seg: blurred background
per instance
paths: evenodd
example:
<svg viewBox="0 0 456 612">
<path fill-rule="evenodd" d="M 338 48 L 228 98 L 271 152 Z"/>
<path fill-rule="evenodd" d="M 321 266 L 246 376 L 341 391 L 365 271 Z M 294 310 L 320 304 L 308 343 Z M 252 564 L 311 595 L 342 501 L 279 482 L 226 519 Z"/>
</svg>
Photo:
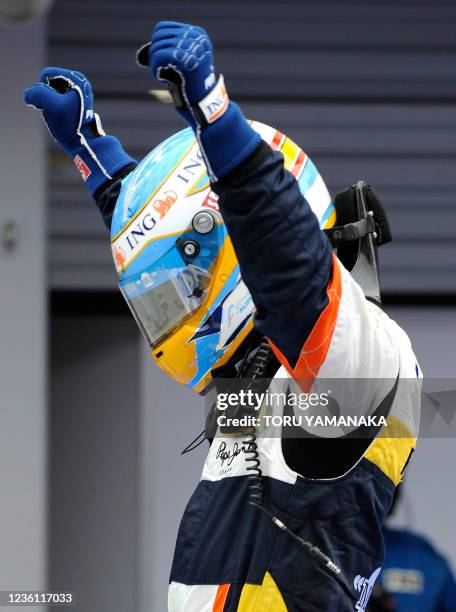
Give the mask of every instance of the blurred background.
<svg viewBox="0 0 456 612">
<path fill-rule="evenodd" d="M 443 1 L 371 1 L 229 0 L 106 1 L 72 0 L 0 0 L 0 29 L 0 178 L 0 590 L 48 588 L 77 591 L 77 611 L 143 612 L 165 610 L 167 582 L 179 517 L 199 477 L 206 449 L 202 447 L 182 458 L 179 451 L 202 430 L 202 401 L 163 377 L 148 358 L 146 347 L 117 290 L 107 231 L 72 162 L 52 143 L 39 116 L 22 103 L 22 90 L 36 79 L 44 65 L 64 66 L 85 72 L 94 85 L 96 108 L 107 132 L 118 136 L 129 153 L 139 158 L 183 125 L 171 106 L 155 103 L 146 91 L 155 86 L 148 72 L 135 66 L 135 49 L 148 39 L 156 21 L 165 18 L 202 24 L 214 40 L 218 70 L 224 73 L 230 96 L 240 103 L 246 115 L 273 125 L 298 142 L 318 166 L 332 193 L 362 178 L 375 186 L 389 213 L 395 241 L 380 253 L 385 308 L 409 333 L 426 377 L 455 378 L 456 298 L 456 5 Z M 456 566 L 455 479 L 456 445 L 454 439 L 423 439 L 411 464 L 398 520 L 429 536 Z"/>
</svg>

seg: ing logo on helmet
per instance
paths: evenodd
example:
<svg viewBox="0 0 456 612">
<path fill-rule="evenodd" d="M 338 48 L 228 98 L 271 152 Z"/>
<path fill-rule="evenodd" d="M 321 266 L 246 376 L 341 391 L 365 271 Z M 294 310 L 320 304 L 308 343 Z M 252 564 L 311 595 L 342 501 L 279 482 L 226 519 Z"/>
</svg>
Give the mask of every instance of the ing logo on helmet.
<svg viewBox="0 0 456 612">
<path fill-rule="evenodd" d="M 153 202 L 153 207 L 155 211 L 159 214 L 159 218 L 162 219 L 167 213 L 173 205 L 177 200 L 177 195 L 174 191 L 170 190 L 163 193 L 164 199 L 158 199 Z"/>
<path fill-rule="evenodd" d="M 113 250 L 113 256 L 116 264 L 119 268 L 122 267 L 126 260 L 125 254 L 123 250 L 120 246 L 116 246 Z"/>
</svg>

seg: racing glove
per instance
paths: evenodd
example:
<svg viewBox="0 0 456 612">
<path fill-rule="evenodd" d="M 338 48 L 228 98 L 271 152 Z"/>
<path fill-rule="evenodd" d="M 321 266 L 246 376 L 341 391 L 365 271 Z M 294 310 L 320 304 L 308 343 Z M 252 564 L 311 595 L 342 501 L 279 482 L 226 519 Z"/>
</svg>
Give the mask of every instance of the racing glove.
<svg viewBox="0 0 456 612">
<path fill-rule="evenodd" d="M 25 90 L 24 99 L 27 104 L 41 111 L 44 120 L 52 136 L 71 157 L 79 170 L 84 181 L 94 196 L 96 191 L 127 166 L 133 167 L 136 163 L 124 150 L 116 137 L 105 135 L 98 114 L 93 111 L 93 95 L 91 85 L 87 78 L 79 72 L 59 68 L 47 67 L 41 73 L 39 82 Z"/>
<path fill-rule="evenodd" d="M 157 24 L 153 32 L 151 42 L 144 45 L 137 51 L 137 62 L 143 66 L 149 66 L 156 78 L 167 83 L 173 98 L 176 108 L 194 130 L 202 151 L 211 180 L 215 181 L 229 173 L 253 152 L 260 143 L 260 137 L 251 127 L 242 114 L 238 106 L 229 100 L 222 75 L 217 77 L 215 72 L 212 44 L 205 30 L 200 27 L 182 23 L 167 21 L 162 21 Z"/>
</svg>

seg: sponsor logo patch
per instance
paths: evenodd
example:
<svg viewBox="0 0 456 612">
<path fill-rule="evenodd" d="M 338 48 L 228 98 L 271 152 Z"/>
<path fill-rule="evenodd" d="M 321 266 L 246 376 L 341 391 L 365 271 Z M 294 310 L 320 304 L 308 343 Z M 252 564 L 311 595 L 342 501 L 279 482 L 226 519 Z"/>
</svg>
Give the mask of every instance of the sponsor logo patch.
<svg viewBox="0 0 456 612">
<path fill-rule="evenodd" d="M 355 606 L 356 612 L 365 612 L 372 592 L 377 578 L 381 570 L 381 567 L 378 567 L 372 574 L 369 578 L 359 575 L 356 576 L 354 580 L 354 585 L 355 591 L 360 592 L 360 596 Z"/>
<path fill-rule="evenodd" d="M 180 198 L 184 198 L 188 189 L 188 185 L 201 170 L 205 165 L 197 143 L 195 141 L 185 156 L 180 160 L 167 178 L 165 184 L 161 185 L 153 195 L 151 200 L 142 208 L 138 212 L 117 236 L 112 239 L 112 246 L 113 252 L 116 247 L 120 247 L 126 258 L 120 266 L 116 261 L 116 267 L 119 272 L 126 269 L 141 250 L 154 236 L 153 231 Z M 132 198 L 136 187 L 135 184 L 127 195 Z M 174 189 L 168 189 L 171 183 Z"/>
<path fill-rule="evenodd" d="M 211 209 L 215 211 L 219 212 L 218 197 L 216 194 L 211 191 L 210 191 L 206 197 L 202 205 L 203 207 Z"/>
<path fill-rule="evenodd" d="M 228 95 L 225 86 L 223 76 L 221 75 L 216 85 L 208 95 L 200 101 L 199 106 L 203 113 L 208 123 L 212 123 L 222 116 L 228 107 L 229 101 Z"/>
<path fill-rule="evenodd" d="M 177 195 L 174 190 L 169 190 L 164 193 L 162 198 L 154 200 L 153 205 L 154 210 L 159 214 L 159 218 L 161 219 L 165 216 L 172 206 L 177 200 Z"/>
<path fill-rule="evenodd" d="M 253 313 L 254 309 L 253 299 L 244 284 L 241 280 L 233 291 L 228 295 L 223 304 L 219 342 L 217 348 L 218 350 L 228 345 L 245 325 Z"/>
<path fill-rule="evenodd" d="M 83 181 L 86 182 L 89 177 L 91 173 L 91 171 L 79 155 L 75 155 L 74 162 L 76 166 L 81 174 Z"/>
<path fill-rule="evenodd" d="M 115 246 L 112 251 L 113 253 L 113 257 L 116 264 L 117 268 L 122 268 L 124 264 L 126 259 L 125 254 L 123 250 L 120 246 Z"/>
</svg>

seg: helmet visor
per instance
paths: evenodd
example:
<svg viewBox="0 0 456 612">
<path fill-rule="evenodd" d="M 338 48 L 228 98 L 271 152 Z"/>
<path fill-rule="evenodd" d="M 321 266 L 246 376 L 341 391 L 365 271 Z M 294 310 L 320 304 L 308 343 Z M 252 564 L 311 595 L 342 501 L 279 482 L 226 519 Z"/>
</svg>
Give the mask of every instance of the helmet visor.
<svg viewBox="0 0 456 612">
<path fill-rule="evenodd" d="M 169 254 L 135 278 L 124 281 L 119 286 L 139 326 L 149 345 L 153 348 L 199 308 L 205 299 L 210 281 L 210 274 L 204 269 L 192 264 L 175 265 L 177 260 Z"/>
</svg>

